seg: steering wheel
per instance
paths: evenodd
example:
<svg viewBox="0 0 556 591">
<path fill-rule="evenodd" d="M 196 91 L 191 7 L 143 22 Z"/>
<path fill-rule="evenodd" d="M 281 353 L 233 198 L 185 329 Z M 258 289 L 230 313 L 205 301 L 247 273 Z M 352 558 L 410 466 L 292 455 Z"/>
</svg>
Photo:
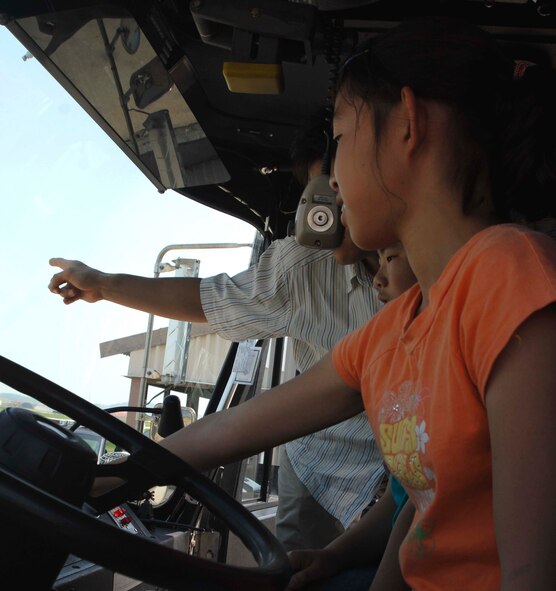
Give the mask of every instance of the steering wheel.
<svg viewBox="0 0 556 591">
<path fill-rule="evenodd" d="M 138 535 L 133 535 L 108 524 L 25 481 L 4 469 L 0 469 L 0 511 L 18 512 L 19 522 L 44 533 L 50 531 L 69 540 L 68 546 L 76 555 L 133 578 L 169 589 L 183 589 L 186 582 L 188 589 L 210 590 L 255 588 L 276 591 L 285 588 L 290 576 L 289 560 L 279 542 L 250 512 L 211 481 L 179 458 L 103 410 L 30 370 L 0 356 L 0 381 L 77 420 L 127 451 L 131 454 L 123 464 L 97 465 L 95 476 L 117 475 L 126 480 L 125 484 L 98 497 L 88 497 L 87 503 L 99 512 L 103 512 L 156 484 L 173 484 L 187 491 L 226 523 L 252 553 L 257 563 L 257 567 L 241 567 L 226 565 L 187 555 Z"/>
</svg>

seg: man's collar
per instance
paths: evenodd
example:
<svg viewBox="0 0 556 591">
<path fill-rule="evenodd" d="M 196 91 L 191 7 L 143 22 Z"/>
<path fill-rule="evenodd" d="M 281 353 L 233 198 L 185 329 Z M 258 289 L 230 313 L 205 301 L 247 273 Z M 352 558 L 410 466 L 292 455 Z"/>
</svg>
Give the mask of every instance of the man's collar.
<svg viewBox="0 0 556 591">
<path fill-rule="evenodd" d="M 344 269 L 346 280 L 346 290 L 348 294 L 359 285 L 372 288 L 373 282 L 373 276 L 363 262 L 362 260 L 354 264 L 345 265 Z"/>
</svg>

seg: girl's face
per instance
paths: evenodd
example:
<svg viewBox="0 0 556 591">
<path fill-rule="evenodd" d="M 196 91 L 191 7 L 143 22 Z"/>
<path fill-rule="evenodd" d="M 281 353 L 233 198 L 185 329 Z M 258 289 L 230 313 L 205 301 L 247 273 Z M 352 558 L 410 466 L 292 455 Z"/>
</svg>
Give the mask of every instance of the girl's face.
<svg viewBox="0 0 556 591">
<path fill-rule="evenodd" d="M 398 240 L 394 232 L 394 222 L 397 216 L 396 210 L 400 205 L 400 200 L 387 192 L 385 187 L 390 188 L 390 176 L 387 172 L 389 162 L 395 162 L 393 149 L 389 144 L 389 126 L 387 121 L 384 127 L 378 161 L 379 169 L 377 163 L 376 147 L 371 108 L 357 99 L 353 105 L 345 100 L 340 93 L 336 102 L 334 118 L 334 138 L 337 143 L 333 174 L 331 176 L 331 184 L 336 183 L 339 189 L 338 200 L 343 207 L 342 222 L 349 229 L 354 243 L 363 250 L 373 250 L 394 243 Z"/>
</svg>

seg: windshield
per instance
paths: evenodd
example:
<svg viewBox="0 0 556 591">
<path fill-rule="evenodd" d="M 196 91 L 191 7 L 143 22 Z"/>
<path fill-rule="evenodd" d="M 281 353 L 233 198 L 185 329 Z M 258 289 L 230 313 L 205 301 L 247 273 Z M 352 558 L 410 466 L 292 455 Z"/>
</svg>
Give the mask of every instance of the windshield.
<svg viewBox="0 0 556 591">
<path fill-rule="evenodd" d="M 67 307 L 46 289 L 54 269 L 48 266 L 48 258 L 58 256 L 80 260 L 108 272 L 125 272 L 152 277 L 157 254 L 168 244 L 233 243 L 251 244 L 256 231 L 249 225 L 192 201 L 170 190 L 160 196 L 157 190 L 74 100 L 7 30 L 0 28 L 0 64 L 2 68 L 4 92 L 0 93 L 0 122 L 3 132 L 0 154 L 2 162 L 2 253 L 0 267 L 4 281 L 1 293 L 0 331 L 3 355 L 103 407 L 128 403 L 134 367 L 131 363 L 139 353 L 132 348 L 101 357 L 101 345 L 136 335 L 144 340 L 148 319 L 146 314 L 107 303 L 89 305 L 82 302 Z M 251 248 L 224 249 L 170 251 L 164 259 L 168 269 L 165 276 L 173 276 L 176 258 L 199 259 L 199 277 L 224 272 L 233 274 L 248 266 Z M 2 408 L 9 404 L 34 406 L 34 401 L 19 397 L 10 388 L 0 383 Z M 167 330 L 169 321 L 155 317 L 153 330 Z M 189 370 L 194 371 L 197 364 L 192 359 Z M 99 28 L 95 21 L 87 26 Z M 201 395 L 209 389 L 203 384 Z"/>
</svg>

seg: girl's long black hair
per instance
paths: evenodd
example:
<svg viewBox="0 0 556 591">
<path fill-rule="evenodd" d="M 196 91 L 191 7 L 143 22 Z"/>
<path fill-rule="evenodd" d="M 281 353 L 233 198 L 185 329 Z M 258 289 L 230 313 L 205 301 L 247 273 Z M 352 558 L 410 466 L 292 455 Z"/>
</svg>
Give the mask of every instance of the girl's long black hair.
<svg viewBox="0 0 556 591">
<path fill-rule="evenodd" d="M 463 211 L 470 214 L 478 204 L 476 188 L 477 179 L 487 173 L 490 179 L 494 212 L 502 221 L 512 221 L 515 217 L 529 221 L 556 216 L 556 74 L 551 67 L 531 65 L 516 72 L 514 56 L 508 56 L 489 34 L 466 22 L 438 17 L 411 20 L 365 42 L 341 68 L 337 91 L 348 100 L 360 99 L 372 105 L 377 146 L 385 119 L 391 107 L 399 101 L 402 86 L 409 86 L 418 98 L 438 101 L 452 109 L 453 117 L 451 166 L 449 173 L 454 186 L 460 187 Z"/>
</svg>

